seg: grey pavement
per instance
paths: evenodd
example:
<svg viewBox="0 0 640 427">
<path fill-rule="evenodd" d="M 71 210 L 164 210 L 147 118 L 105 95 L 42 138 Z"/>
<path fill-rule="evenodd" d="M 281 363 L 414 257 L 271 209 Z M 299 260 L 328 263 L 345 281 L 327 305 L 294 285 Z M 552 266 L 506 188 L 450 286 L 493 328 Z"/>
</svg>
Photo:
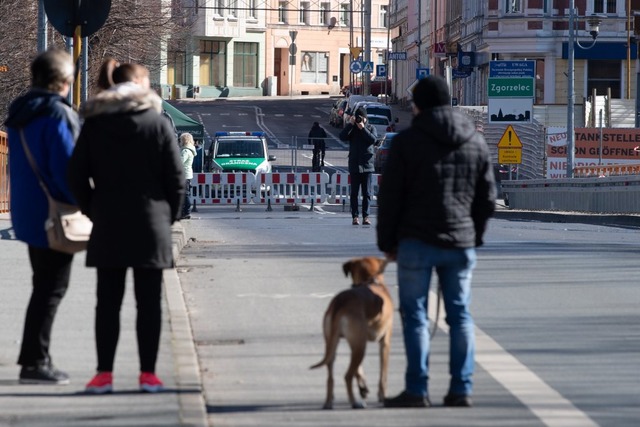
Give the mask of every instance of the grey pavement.
<svg viewBox="0 0 640 427">
<path fill-rule="evenodd" d="M 135 330 L 135 303 L 129 274 L 126 294 L 121 313 L 121 331 L 114 369 L 114 394 L 96 396 L 84 394 L 84 386 L 96 372 L 96 359 L 93 328 L 96 284 L 95 269 L 85 267 L 85 254 L 81 253 L 75 256 L 69 289 L 59 308 L 54 327 L 50 351 L 55 364 L 71 376 L 71 385 L 22 385 L 18 383 L 19 367 L 16 363 L 19 351 L 25 313 L 31 290 L 30 278 L 31 274 L 26 245 L 14 239 L 9 214 L 0 214 L 0 291 L 2 295 L 0 317 L 0 426 L 206 426 L 206 418 L 194 345 L 177 274 L 174 269 L 165 270 L 162 333 L 156 373 L 165 383 L 165 391 L 157 394 L 143 394 L 138 391 L 139 366 Z M 179 223 L 174 229 L 174 250 L 176 257 L 184 242 L 184 231 Z"/>
<path fill-rule="evenodd" d="M 70 374 L 72 384 L 64 386 L 22 385 L 18 383 L 19 366 L 15 363 L 18 356 L 25 312 L 30 294 L 30 271 L 26 245 L 14 239 L 9 214 L 0 214 L 0 291 L 2 295 L 0 317 L 0 426 L 207 426 L 207 413 L 201 375 L 189 318 L 186 308 L 182 287 L 175 269 L 165 270 L 162 333 L 157 372 L 167 389 L 159 394 L 139 394 L 137 380 L 139 368 L 135 335 L 135 307 L 130 276 L 121 316 L 121 333 L 114 372 L 114 394 L 96 396 L 84 394 L 84 386 L 95 372 L 96 360 L 93 329 L 95 298 L 95 270 L 84 266 L 85 257 L 83 252 L 75 256 L 69 290 L 60 307 L 54 326 L 51 353 L 55 364 Z M 640 216 L 628 215 L 592 215 L 575 213 L 511 211 L 499 201 L 497 217 L 526 221 L 580 222 L 629 227 L 640 227 Z M 176 259 L 185 242 L 185 232 L 179 223 L 174 228 L 174 252 Z M 333 205 L 322 208 L 340 210 L 343 206 Z"/>
</svg>

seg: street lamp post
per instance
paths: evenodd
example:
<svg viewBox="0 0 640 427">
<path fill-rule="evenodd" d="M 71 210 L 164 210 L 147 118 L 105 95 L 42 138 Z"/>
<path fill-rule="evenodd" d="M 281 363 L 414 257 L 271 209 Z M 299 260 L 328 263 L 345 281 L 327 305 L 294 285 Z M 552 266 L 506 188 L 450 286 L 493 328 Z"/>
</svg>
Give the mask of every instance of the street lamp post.
<svg viewBox="0 0 640 427">
<path fill-rule="evenodd" d="M 592 15 L 587 21 L 590 27 L 590 33 L 593 39 L 589 46 L 583 46 L 575 38 L 576 11 L 575 6 L 575 0 L 570 0 L 569 13 L 568 44 L 568 92 L 567 135 L 567 167 L 566 174 L 567 178 L 573 178 L 573 172 L 575 161 L 575 130 L 574 126 L 575 110 L 575 95 L 574 91 L 575 71 L 574 45 L 576 44 L 583 49 L 590 49 L 595 45 L 599 30 L 599 25 L 601 21 L 600 17 L 596 15 Z"/>
</svg>

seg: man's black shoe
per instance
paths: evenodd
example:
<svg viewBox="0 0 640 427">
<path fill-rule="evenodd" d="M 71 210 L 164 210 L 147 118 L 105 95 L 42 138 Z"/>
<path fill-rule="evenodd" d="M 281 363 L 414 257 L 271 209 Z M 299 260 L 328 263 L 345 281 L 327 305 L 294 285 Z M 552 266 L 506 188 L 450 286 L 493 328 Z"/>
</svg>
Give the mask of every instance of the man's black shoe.
<svg viewBox="0 0 640 427">
<path fill-rule="evenodd" d="M 50 365 L 40 365 L 36 366 L 23 366 L 20 373 L 19 382 L 22 384 L 50 384 L 65 385 L 70 383 L 69 377 L 66 373 L 61 371 Z"/>
<path fill-rule="evenodd" d="M 448 394 L 448 395 L 444 397 L 444 406 L 449 407 L 471 407 L 473 406 L 471 397 L 467 395 Z"/>
<path fill-rule="evenodd" d="M 427 397 L 412 395 L 404 391 L 398 395 L 398 396 L 384 400 L 384 407 L 393 408 L 410 408 L 412 407 L 417 408 L 422 407 L 424 408 L 431 407 L 431 403 Z"/>
</svg>

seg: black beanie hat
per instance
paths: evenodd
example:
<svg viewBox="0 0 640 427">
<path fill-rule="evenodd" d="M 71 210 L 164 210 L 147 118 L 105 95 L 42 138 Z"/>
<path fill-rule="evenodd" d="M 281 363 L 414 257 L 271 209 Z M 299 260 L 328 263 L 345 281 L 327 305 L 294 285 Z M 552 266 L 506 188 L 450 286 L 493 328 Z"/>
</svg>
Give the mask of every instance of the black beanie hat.
<svg viewBox="0 0 640 427">
<path fill-rule="evenodd" d="M 451 100 L 447 83 L 444 78 L 437 76 L 426 76 L 428 77 L 419 80 L 419 81 L 413 90 L 413 103 L 421 110 L 423 110 L 440 106 L 451 106 Z"/>
<path fill-rule="evenodd" d="M 359 107 L 356 111 L 354 115 L 362 117 L 367 118 L 367 112 L 365 108 L 361 107 Z"/>
</svg>

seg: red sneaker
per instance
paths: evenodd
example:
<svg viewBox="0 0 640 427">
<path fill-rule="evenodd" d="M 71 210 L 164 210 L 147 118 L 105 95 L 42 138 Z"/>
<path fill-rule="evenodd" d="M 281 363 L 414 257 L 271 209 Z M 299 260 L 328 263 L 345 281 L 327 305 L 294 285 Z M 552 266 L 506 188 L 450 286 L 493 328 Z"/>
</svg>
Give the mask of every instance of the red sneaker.
<svg viewBox="0 0 640 427">
<path fill-rule="evenodd" d="M 85 386 L 85 392 L 95 394 L 100 394 L 111 393 L 113 389 L 112 385 L 113 379 L 112 372 L 100 372 L 94 376 L 92 380 Z"/>
<path fill-rule="evenodd" d="M 163 384 L 161 380 L 153 372 L 141 372 L 139 378 L 140 390 L 144 392 L 153 393 L 163 390 Z"/>
</svg>

